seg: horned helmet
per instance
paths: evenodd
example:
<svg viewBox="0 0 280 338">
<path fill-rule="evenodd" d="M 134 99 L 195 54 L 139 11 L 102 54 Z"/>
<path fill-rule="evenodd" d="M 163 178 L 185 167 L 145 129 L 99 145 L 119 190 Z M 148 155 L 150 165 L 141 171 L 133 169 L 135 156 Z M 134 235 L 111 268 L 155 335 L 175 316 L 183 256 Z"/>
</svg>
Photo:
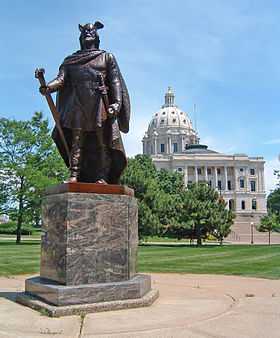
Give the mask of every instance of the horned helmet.
<svg viewBox="0 0 280 338">
<path fill-rule="evenodd" d="M 84 25 L 79 24 L 79 29 L 81 33 L 79 38 L 80 42 L 81 49 L 83 49 L 87 48 L 87 44 L 93 45 L 91 44 L 93 44 L 96 49 L 99 49 L 100 40 L 99 37 L 97 30 L 102 29 L 104 26 L 101 22 L 97 21 L 94 24 L 90 23 L 88 23 Z"/>
</svg>

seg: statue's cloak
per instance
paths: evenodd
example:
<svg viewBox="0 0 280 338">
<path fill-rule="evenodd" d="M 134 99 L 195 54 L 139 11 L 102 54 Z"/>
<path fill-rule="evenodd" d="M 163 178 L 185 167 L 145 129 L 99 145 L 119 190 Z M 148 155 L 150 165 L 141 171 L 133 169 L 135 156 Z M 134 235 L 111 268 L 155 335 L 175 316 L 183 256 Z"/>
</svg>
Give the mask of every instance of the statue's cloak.
<svg viewBox="0 0 280 338">
<path fill-rule="evenodd" d="M 127 161 L 121 137 L 120 132 L 126 133 L 129 131 L 130 109 L 130 99 L 126 85 L 118 66 L 117 67 L 119 80 L 121 84 L 122 98 L 122 103 L 120 111 L 116 118 L 108 119 L 102 123 L 103 127 L 107 129 L 106 133 L 107 137 L 105 141 L 110 150 L 110 154 L 109 155 L 111 159 L 110 170 L 108 183 L 113 184 L 118 184 L 121 175 L 127 164 Z M 68 104 L 68 101 L 71 96 L 71 84 L 67 86 L 67 77 L 62 88 L 58 90 L 56 100 L 57 110 L 61 115 L 62 123 L 61 123 L 69 149 L 72 147 L 72 137 L 71 131 L 63 125 L 63 114 Z M 85 51 L 81 50 L 65 58 L 65 59 L 59 69 L 65 68 L 69 65 L 84 65 L 96 59 L 97 60 L 100 55 L 106 53 L 104 50 L 95 50 Z M 95 156 L 91 153 L 94 148 L 94 144 L 89 144 L 93 141 L 87 136 L 87 144 L 83 152 L 83 156 L 82 163 L 88 164 L 86 169 L 82 164 L 80 182 L 94 182 L 94 179 L 91 178 L 90 167 L 94 166 Z M 68 168 L 69 166 L 69 160 L 58 132 L 56 128 L 54 128 L 52 136 L 63 159 Z M 109 104 L 114 103 L 111 98 L 110 85 L 108 83 L 108 92 Z M 97 122 L 101 120 L 101 116 L 97 117 Z M 104 106 L 100 98 L 100 104 Z M 90 150 L 87 153 L 86 149 Z"/>
</svg>

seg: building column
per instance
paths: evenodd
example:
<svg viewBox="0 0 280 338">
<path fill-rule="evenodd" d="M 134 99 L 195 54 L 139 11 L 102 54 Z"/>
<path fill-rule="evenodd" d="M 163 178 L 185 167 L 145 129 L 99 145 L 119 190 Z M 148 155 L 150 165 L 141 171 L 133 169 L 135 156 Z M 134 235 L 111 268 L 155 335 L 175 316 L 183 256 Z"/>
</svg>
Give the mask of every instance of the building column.
<svg viewBox="0 0 280 338">
<path fill-rule="evenodd" d="M 204 171 L 205 176 L 205 180 L 208 184 L 208 176 L 207 167 L 205 164 L 204 169 L 205 173 Z"/>
<path fill-rule="evenodd" d="M 239 185 L 237 171 L 236 167 L 233 167 L 234 171 L 234 189 L 235 191 L 239 191 Z"/>
<path fill-rule="evenodd" d="M 168 138 L 169 148 L 169 154 L 173 153 L 172 152 L 172 146 L 171 141 L 171 137 Z"/>
<path fill-rule="evenodd" d="M 181 139 L 181 152 L 185 151 L 184 150 L 184 139 L 183 141 L 184 136 L 182 134 Z"/>
<path fill-rule="evenodd" d="M 245 176 L 246 188 L 246 192 L 250 192 L 250 179 L 249 172 L 250 174 L 250 169 L 247 167 L 245 171 Z"/>
<path fill-rule="evenodd" d="M 188 166 L 185 166 L 185 168 L 184 181 L 186 188 L 188 184 Z"/>
<path fill-rule="evenodd" d="M 224 166 L 224 170 L 225 184 L 224 190 L 227 191 L 228 189 L 228 181 L 227 168 L 228 167 Z"/>
<path fill-rule="evenodd" d="M 157 138 L 154 138 L 154 153 L 156 156 L 157 152 Z"/>
<path fill-rule="evenodd" d="M 265 170 L 261 169 L 261 188 L 263 193 L 265 190 L 265 184 L 264 175 L 264 171 Z"/>
<path fill-rule="evenodd" d="M 214 167 L 214 173 L 215 187 L 213 188 L 218 189 L 218 178 L 217 171 L 217 167 Z"/>
<path fill-rule="evenodd" d="M 195 167 L 195 182 L 198 183 L 198 178 L 197 165 L 195 165 L 194 169 Z"/>
</svg>

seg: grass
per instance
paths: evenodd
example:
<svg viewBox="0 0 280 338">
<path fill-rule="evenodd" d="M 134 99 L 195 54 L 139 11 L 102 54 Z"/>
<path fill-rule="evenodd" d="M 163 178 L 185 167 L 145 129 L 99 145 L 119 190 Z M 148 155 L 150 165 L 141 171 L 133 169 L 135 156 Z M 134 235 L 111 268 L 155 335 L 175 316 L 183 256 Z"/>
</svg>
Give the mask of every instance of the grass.
<svg viewBox="0 0 280 338">
<path fill-rule="evenodd" d="M 143 245 L 139 247 L 138 260 L 138 267 L 140 272 L 188 273 L 236 275 L 267 278 L 272 279 L 280 279 L 280 245 L 265 246 L 259 245 L 228 245 L 224 246 L 206 245 L 200 248 L 183 245 L 179 246 Z M 40 249 L 40 241 L 25 241 L 20 245 L 16 245 L 14 241 L 0 240 L 0 276 L 3 276 L 39 273 Z"/>
<path fill-rule="evenodd" d="M 259 277 L 273 279 L 280 279 L 280 245 L 265 246 L 263 245 L 237 245 L 215 246 L 214 245 L 204 246 L 200 248 L 184 246 L 170 247 L 164 246 L 144 245 L 140 247 L 138 265 L 139 271 L 143 272 L 188 273 L 238 275 L 244 276 Z"/>
<path fill-rule="evenodd" d="M 40 241 L 34 241 L 28 240 L 19 245 L 15 245 L 15 240 L 12 241 L 8 240 L 0 240 L 0 276 L 4 276 L 24 274 L 30 274 L 39 272 L 40 256 Z"/>
</svg>

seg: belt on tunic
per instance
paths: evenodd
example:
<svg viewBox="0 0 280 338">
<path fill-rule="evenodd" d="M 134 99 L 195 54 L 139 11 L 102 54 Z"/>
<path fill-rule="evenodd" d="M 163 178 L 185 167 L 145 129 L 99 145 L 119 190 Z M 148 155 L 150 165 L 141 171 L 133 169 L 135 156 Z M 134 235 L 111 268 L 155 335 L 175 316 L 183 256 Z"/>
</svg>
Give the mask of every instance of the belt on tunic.
<svg viewBox="0 0 280 338">
<path fill-rule="evenodd" d="M 89 89 L 98 90 L 99 90 L 100 86 L 100 84 L 99 83 L 95 83 L 91 81 L 82 81 L 84 82 L 80 81 L 82 82 L 72 82 L 72 86 L 77 87 L 85 87 Z M 106 87 L 107 89 L 108 91 L 108 87 Z"/>
</svg>

